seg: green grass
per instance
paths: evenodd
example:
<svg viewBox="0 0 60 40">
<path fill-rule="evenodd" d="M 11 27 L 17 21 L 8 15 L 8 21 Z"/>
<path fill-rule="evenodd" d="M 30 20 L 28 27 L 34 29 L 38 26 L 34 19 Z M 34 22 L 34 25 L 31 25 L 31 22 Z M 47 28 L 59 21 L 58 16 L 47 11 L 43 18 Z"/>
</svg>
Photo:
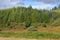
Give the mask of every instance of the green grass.
<svg viewBox="0 0 60 40">
<path fill-rule="evenodd" d="M 54 33 L 42 32 L 15 32 L 17 33 L 11 32 L 0 32 L 0 37 L 12 37 L 25 38 L 60 38 L 60 33 Z"/>
</svg>

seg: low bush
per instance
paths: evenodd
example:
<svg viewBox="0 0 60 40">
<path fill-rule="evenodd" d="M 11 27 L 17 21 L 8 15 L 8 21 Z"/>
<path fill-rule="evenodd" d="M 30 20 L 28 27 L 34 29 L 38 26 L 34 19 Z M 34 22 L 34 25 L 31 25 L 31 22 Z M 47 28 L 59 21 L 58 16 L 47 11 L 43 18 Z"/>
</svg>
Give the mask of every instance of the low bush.
<svg viewBox="0 0 60 40">
<path fill-rule="evenodd" d="M 46 27 L 47 27 L 46 23 L 42 23 L 41 26 Z"/>
<path fill-rule="evenodd" d="M 37 28 L 34 26 L 32 26 L 28 28 L 28 31 L 37 31 Z"/>
</svg>

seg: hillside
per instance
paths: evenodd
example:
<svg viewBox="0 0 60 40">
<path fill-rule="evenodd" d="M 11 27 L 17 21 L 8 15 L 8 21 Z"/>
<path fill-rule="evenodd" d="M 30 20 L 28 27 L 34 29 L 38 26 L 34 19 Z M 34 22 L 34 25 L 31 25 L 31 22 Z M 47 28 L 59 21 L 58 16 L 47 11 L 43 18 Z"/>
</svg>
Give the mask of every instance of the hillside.
<svg viewBox="0 0 60 40">
<path fill-rule="evenodd" d="M 44 28 L 47 28 L 46 30 L 50 30 L 52 29 L 48 29 L 51 27 L 60 26 L 60 20 L 59 22 L 60 18 L 60 10 L 50 10 L 52 11 L 46 10 L 41 10 L 33 9 L 30 5 L 28 8 L 24 7 L 12 8 L 8 9 L 0 10 L 0 31 L 4 30 L 8 31 L 9 30 L 15 30 L 19 31 L 17 30 L 21 31 L 25 30 L 25 31 L 29 30 L 27 31 L 40 31 L 38 30 L 43 29 L 44 31 Z M 42 27 L 42 28 L 41 29 L 41 27 Z"/>
</svg>

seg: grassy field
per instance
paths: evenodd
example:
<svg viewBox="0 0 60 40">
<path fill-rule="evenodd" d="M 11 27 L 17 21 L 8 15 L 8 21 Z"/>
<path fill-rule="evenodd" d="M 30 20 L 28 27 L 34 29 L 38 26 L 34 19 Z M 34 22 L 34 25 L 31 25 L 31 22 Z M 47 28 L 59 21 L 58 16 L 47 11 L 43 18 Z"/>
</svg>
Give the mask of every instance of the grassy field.
<svg viewBox="0 0 60 40">
<path fill-rule="evenodd" d="M 23 38 L 33 38 L 37 39 L 44 38 L 50 38 L 53 39 L 51 38 L 56 39 L 60 38 L 60 33 L 55 33 L 43 32 L 0 32 L 0 37 L 10 37 Z"/>
</svg>

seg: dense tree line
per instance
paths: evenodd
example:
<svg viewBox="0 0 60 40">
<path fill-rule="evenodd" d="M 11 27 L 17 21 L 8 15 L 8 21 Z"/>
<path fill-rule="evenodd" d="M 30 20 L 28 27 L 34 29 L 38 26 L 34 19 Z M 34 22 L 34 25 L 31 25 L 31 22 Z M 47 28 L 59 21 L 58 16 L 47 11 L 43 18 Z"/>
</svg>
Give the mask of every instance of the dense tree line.
<svg viewBox="0 0 60 40">
<path fill-rule="evenodd" d="M 60 3 L 59 5 L 52 8 L 52 10 L 55 10 L 60 9 Z"/>
<path fill-rule="evenodd" d="M 31 26 L 35 24 L 36 26 L 37 24 L 45 26 L 49 24 L 50 26 L 51 23 L 55 23 L 53 22 L 58 19 L 59 17 L 60 19 L 60 13 L 56 12 L 53 11 L 55 10 L 43 10 L 33 9 L 30 5 L 28 8 L 24 7 L 20 7 L 16 8 L 15 7 L 13 8 L 2 10 L 0 10 L 0 27 L 5 27 L 5 26 L 13 28 L 11 27 L 14 27 L 14 25 L 19 25 L 17 24 L 21 25 L 19 24 L 24 24 L 24 25 L 26 28 Z"/>
</svg>

